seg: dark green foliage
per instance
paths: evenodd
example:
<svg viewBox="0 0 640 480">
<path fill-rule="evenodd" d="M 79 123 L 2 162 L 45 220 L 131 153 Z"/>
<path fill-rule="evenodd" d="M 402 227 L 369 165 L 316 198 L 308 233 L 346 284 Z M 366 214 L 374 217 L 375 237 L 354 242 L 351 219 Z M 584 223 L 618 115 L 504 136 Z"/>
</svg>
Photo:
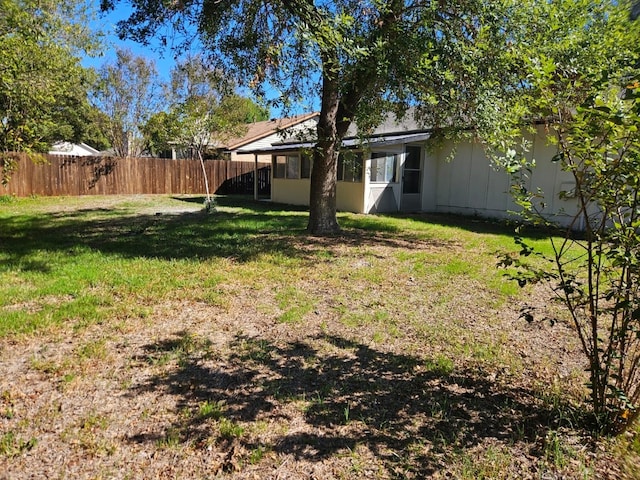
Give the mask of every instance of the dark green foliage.
<svg viewBox="0 0 640 480">
<path fill-rule="evenodd" d="M 87 102 L 86 97 L 91 74 L 80 65 L 78 50 L 89 50 L 94 46 L 85 28 L 77 23 L 82 21 L 84 10 L 72 0 L 61 4 L 54 2 L 34 2 L 30 0 L 1 0 L 0 5 L 0 54 L 2 61 L 0 68 L 0 110 L 2 114 L 0 125 L 0 152 L 46 152 L 52 142 L 60 139 L 75 141 L 82 139 Z"/>
<path fill-rule="evenodd" d="M 143 42 L 154 35 L 187 46 L 191 40 L 190 32 L 197 31 L 211 65 L 231 75 L 263 97 L 267 95 L 269 85 L 279 92 L 278 97 L 266 99 L 287 111 L 294 106 L 321 105 L 311 181 L 309 231 L 316 234 L 335 233 L 339 228 L 336 218 L 336 168 L 341 141 L 352 122 L 356 122 L 364 134 L 381 122 L 390 110 L 402 116 L 410 106 L 424 102 L 423 119 L 451 119 L 450 107 L 460 110 L 473 110 L 474 106 L 461 105 L 463 100 L 474 98 L 475 87 L 481 83 L 501 85 L 503 69 L 493 61 L 504 44 L 505 3 L 487 0 L 459 0 L 442 5 L 416 0 L 357 1 L 343 0 L 316 2 L 305 0 L 284 0 L 265 2 L 255 0 L 172 2 L 133 0 L 134 9 L 129 19 L 118 24 L 122 35 Z M 118 0 L 104 0 L 103 9 L 114 9 Z M 490 104 L 490 99 L 483 99 L 482 104 Z M 456 118 L 468 118 L 460 113 Z"/>
<path fill-rule="evenodd" d="M 577 0 L 555 5 L 535 6 L 547 10 L 539 22 L 555 29 L 539 29 L 539 38 L 552 37 L 553 42 L 545 42 L 542 49 L 522 41 L 520 48 L 527 53 L 528 84 L 519 103 L 514 104 L 511 111 L 516 119 L 524 113 L 548 120 L 549 141 L 557 146 L 557 155 L 551 160 L 573 179 L 571 191 L 559 192 L 568 204 L 561 239 L 553 239 L 554 255 L 540 255 L 523 242 L 520 256 L 504 258 L 502 264 L 518 268 L 516 278 L 520 285 L 543 280 L 550 282 L 557 297 L 566 307 L 588 363 L 590 398 L 595 420 L 594 428 L 601 433 L 618 434 L 627 430 L 640 414 L 640 194 L 640 81 L 636 67 L 639 63 L 638 25 L 629 23 L 627 9 L 605 2 L 594 4 Z M 545 197 L 530 181 L 536 162 L 526 158 L 526 147 L 508 150 L 501 163 L 512 176 L 512 192 L 526 222 L 549 227 L 556 223 L 543 213 Z M 527 258 L 537 256 L 543 260 L 532 262 Z"/>
<path fill-rule="evenodd" d="M 7 182 L 15 165 L 11 152 L 26 152 L 36 159 L 39 153 L 46 152 L 56 140 L 82 141 L 86 134 L 84 126 L 90 113 L 87 98 L 87 91 L 93 74 L 80 65 L 79 53 L 92 51 L 95 47 L 95 39 L 90 36 L 86 27 L 86 7 L 83 3 L 72 0 L 64 2 L 21 0 L 0 0 L 0 130 L 0 160 L 2 183 Z"/>
</svg>

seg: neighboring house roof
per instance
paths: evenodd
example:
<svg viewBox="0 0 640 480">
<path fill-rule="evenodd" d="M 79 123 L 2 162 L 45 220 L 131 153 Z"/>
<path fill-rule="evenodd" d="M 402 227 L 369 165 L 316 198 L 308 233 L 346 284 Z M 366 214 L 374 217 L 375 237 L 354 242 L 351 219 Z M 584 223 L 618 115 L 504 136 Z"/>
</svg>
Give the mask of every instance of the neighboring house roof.
<svg viewBox="0 0 640 480">
<path fill-rule="evenodd" d="M 69 142 L 61 141 L 63 142 L 57 142 L 52 145 L 50 150 L 48 153 L 52 155 L 84 156 L 100 156 L 100 151 L 84 143 L 77 144 Z"/>
<path fill-rule="evenodd" d="M 249 124 L 247 130 L 246 134 L 241 137 L 233 138 L 226 142 L 226 150 L 236 150 L 242 147 L 255 142 L 259 140 L 291 128 L 314 118 L 320 115 L 316 112 L 304 114 L 286 118 L 274 119 Z"/>
</svg>

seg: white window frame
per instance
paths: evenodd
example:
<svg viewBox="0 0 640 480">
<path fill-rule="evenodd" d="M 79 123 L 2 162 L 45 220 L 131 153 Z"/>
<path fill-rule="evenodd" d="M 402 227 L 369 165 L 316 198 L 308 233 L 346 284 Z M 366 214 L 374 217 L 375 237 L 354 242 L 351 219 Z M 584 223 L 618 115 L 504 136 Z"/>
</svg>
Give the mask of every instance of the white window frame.
<svg viewBox="0 0 640 480">
<path fill-rule="evenodd" d="M 372 152 L 370 160 L 371 164 L 371 168 L 369 178 L 371 183 L 398 183 L 398 153 L 390 152 L 378 151 L 380 152 Z M 381 168 L 376 164 L 383 162 L 383 167 Z"/>
</svg>

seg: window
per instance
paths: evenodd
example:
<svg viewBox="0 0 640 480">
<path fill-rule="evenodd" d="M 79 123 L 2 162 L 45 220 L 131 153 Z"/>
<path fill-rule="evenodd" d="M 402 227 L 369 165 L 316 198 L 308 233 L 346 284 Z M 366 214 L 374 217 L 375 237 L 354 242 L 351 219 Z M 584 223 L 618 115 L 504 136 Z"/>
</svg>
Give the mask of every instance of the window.
<svg viewBox="0 0 640 480">
<path fill-rule="evenodd" d="M 312 158 L 310 154 L 303 152 L 301 156 L 301 178 L 305 179 L 310 178 L 311 174 L 312 164 Z"/>
<path fill-rule="evenodd" d="M 371 156 L 371 173 L 370 178 L 371 182 L 396 182 L 397 158 L 396 154 L 381 152 L 374 152 Z"/>
<path fill-rule="evenodd" d="M 273 156 L 273 178 L 285 178 L 286 166 L 286 156 Z"/>
<path fill-rule="evenodd" d="M 305 166 L 303 157 L 302 163 L 299 154 L 288 154 L 286 155 L 278 155 L 272 157 L 273 167 L 273 178 L 278 178 L 295 179 L 304 178 L 304 170 Z M 301 170 L 301 162 L 302 164 L 302 173 Z"/>
<path fill-rule="evenodd" d="M 362 152 L 345 151 L 340 153 L 338 159 L 338 165 L 337 180 L 347 182 L 358 183 L 362 182 L 363 158 Z"/>
<path fill-rule="evenodd" d="M 286 178 L 291 179 L 298 179 L 300 176 L 300 160 L 298 155 L 288 155 L 286 161 Z"/>
<path fill-rule="evenodd" d="M 292 154 L 274 155 L 272 158 L 273 178 L 280 179 L 306 179 L 310 178 L 313 165 L 312 157 L 310 153 L 306 152 Z M 338 160 L 338 169 L 337 180 L 341 181 L 358 183 L 362 182 L 363 162 L 363 156 L 362 152 L 347 151 L 340 154 Z"/>
</svg>

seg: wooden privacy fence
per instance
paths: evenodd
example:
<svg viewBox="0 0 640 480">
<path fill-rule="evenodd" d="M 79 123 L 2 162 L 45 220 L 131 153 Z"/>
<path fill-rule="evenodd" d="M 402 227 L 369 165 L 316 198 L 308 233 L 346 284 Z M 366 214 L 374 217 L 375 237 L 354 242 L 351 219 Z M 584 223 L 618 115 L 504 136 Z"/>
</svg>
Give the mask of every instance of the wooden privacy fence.
<svg viewBox="0 0 640 480">
<path fill-rule="evenodd" d="M 46 162 L 33 163 L 25 154 L 16 155 L 17 167 L 12 173 L 8 185 L 0 188 L 0 193 L 21 196 L 38 195 L 42 196 L 136 194 L 205 194 L 205 184 L 199 160 L 179 160 L 151 158 L 86 157 L 45 155 Z M 254 163 L 222 160 L 209 160 L 205 163 L 211 193 L 254 193 Z M 270 165 L 258 164 L 259 194 L 270 194 Z"/>
</svg>

